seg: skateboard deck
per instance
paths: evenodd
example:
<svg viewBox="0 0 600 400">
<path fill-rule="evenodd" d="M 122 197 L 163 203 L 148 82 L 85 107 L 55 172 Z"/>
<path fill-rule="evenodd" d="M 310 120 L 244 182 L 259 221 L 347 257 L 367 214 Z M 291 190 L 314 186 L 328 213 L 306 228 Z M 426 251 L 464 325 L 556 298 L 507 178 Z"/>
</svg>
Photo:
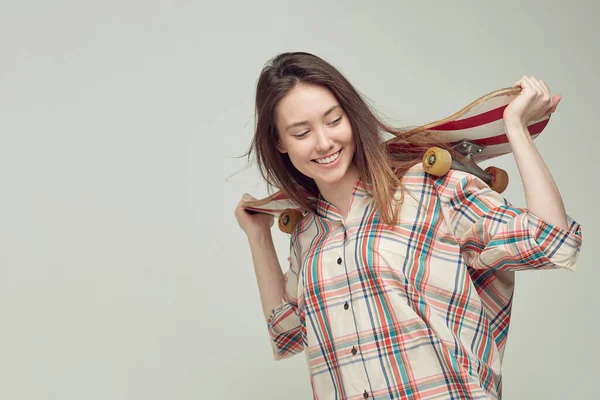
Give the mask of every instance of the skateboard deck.
<svg viewBox="0 0 600 400">
<path fill-rule="evenodd" d="M 430 132 L 438 135 L 443 141 L 451 146 L 459 145 L 465 139 L 481 147 L 481 151 L 472 155 L 472 162 L 479 162 L 506 154 L 511 153 L 511 147 L 505 132 L 503 117 L 504 110 L 512 100 L 519 95 L 521 88 L 513 87 L 494 91 L 481 97 L 452 115 L 440 120 L 408 130 L 403 134 L 407 136 L 417 134 L 426 134 Z M 251 213 L 260 212 L 280 217 L 280 228 L 282 228 L 282 213 L 291 210 L 303 212 L 283 191 L 278 191 L 272 195 L 260 200 L 247 203 L 244 208 Z M 550 119 L 550 113 L 539 120 L 531 121 L 528 125 L 529 133 L 534 140 L 543 131 Z M 397 143 L 401 138 L 391 138 L 385 142 L 392 152 L 397 148 L 406 152 L 407 148 L 406 143 Z M 288 219 L 293 217 L 290 215 L 285 215 Z M 288 221 L 284 221 L 286 226 Z"/>
</svg>

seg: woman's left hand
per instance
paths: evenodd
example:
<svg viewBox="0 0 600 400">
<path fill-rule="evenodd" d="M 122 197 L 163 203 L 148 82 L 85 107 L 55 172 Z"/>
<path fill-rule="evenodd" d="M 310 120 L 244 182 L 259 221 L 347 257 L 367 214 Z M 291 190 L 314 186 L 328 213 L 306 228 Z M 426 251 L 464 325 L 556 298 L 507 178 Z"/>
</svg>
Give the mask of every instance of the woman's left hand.
<svg viewBox="0 0 600 400">
<path fill-rule="evenodd" d="M 505 125 L 516 126 L 514 125 L 525 126 L 531 121 L 539 120 L 546 115 L 554 112 L 562 97 L 560 94 L 552 96 L 550 90 L 544 81 L 539 80 L 534 77 L 523 76 L 513 86 L 522 88 L 520 93 L 504 110 L 503 117 Z"/>
</svg>

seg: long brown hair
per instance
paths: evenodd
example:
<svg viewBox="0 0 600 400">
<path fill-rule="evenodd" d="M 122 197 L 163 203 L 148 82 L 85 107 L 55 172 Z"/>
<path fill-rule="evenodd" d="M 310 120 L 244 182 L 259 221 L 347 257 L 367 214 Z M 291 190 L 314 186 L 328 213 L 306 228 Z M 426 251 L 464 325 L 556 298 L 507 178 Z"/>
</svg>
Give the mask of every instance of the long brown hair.
<svg viewBox="0 0 600 400">
<path fill-rule="evenodd" d="M 304 175 L 294 167 L 287 153 L 279 153 L 277 146 L 279 135 L 275 122 L 275 114 L 278 103 L 290 90 L 300 83 L 321 85 L 333 93 L 348 117 L 352 130 L 356 149 L 353 161 L 359 171 L 361 180 L 369 184 L 372 188 L 369 194 L 373 197 L 376 209 L 380 211 L 380 220 L 389 225 L 397 224 L 399 218 L 397 205 L 403 200 L 404 189 L 398 203 L 394 201 L 394 194 L 399 186 L 403 188 L 400 181 L 408 169 L 420 162 L 424 153 L 431 144 L 441 142 L 430 134 L 406 135 L 407 129 L 394 128 L 383 123 L 374 113 L 353 85 L 333 66 L 317 56 L 302 52 L 280 54 L 268 61 L 262 70 L 257 85 L 255 102 L 256 108 L 255 133 L 247 155 L 249 159 L 254 150 L 261 175 L 269 185 L 284 191 L 295 203 L 307 210 L 315 211 L 319 191 L 314 180 Z M 401 138 L 398 143 L 405 145 L 406 151 L 390 151 L 382 136 L 383 130 Z"/>
</svg>

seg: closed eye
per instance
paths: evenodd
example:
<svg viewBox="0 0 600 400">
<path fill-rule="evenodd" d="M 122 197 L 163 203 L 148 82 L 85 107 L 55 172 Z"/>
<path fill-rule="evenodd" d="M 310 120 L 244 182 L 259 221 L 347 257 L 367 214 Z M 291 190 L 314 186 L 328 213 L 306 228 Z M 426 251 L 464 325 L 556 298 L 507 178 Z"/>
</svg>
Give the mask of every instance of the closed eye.
<svg viewBox="0 0 600 400">
<path fill-rule="evenodd" d="M 341 121 L 342 120 L 342 116 L 339 117 L 327 125 L 331 126 L 335 126 L 338 125 Z M 302 138 L 306 136 L 310 131 L 305 131 L 305 132 L 295 135 L 294 136 L 298 138 Z"/>
<path fill-rule="evenodd" d="M 342 119 L 342 116 L 340 116 L 329 124 L 327 125 L 333 126 L 337 125 Z"/>
</svg>

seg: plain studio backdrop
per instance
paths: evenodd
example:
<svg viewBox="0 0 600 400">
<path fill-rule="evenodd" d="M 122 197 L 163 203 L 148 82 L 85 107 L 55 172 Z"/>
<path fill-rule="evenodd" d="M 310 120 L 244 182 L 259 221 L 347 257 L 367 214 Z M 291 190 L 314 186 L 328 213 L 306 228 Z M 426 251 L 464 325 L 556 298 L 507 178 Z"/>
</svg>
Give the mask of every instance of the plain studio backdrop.
<svg viewBox="0 0 600 400">
<path fill-rule="evenodd" d="M 598 113 L 600 35 L 595 26 L 600 7 L 595 1 L 465 1 L 293 2 L 271 1 L 233 2 L 153 1 L 1 1 L 0 12 L 0 399 L 38 399 L 310 399 L 311 391 L 304 353 L 278 363 L 273 360 L 247 240 L 234 218 L 234 208 L 245 191 L 259 198 L 268 194 L 255 165 L 248 166 L 242 155 L 253 137 L 255 84 L 265 61 L 283 51 L 306 51 L 319 55 L 340 69 L 388 121 L 398 126 L 418 125 L 446 117 L 488 92 L 513 85 L 523 74 L 545 80 L 563 99 L 545 131 L 535 142 L 556 180 L 569 214 L 582 224 L 584 241 L 577 272 L 555 271 L 518 273 L 513 316 L 503 370 L 505 399 L 597 398 L 599 309 L 597 256 L 599 215 L 597 211 Z M 524 193 L 512 154 L 490 162 L 508 171 L 511 181 L 505 195 L 514 205 L 525 207 Z M 272 228 L 282 268 L 287 269 L 288 236 Z"/>
</svg>

